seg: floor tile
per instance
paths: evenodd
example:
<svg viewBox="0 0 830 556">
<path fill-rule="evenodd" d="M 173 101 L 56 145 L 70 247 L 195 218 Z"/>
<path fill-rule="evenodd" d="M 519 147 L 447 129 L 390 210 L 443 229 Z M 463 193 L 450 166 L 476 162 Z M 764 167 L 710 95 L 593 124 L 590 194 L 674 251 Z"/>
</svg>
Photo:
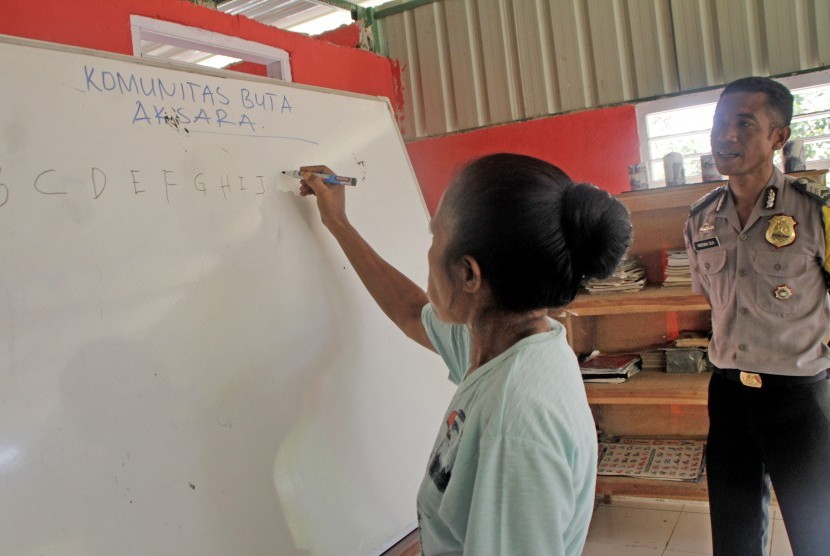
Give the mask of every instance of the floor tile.
<svg viewBox="0 0 830 556">
<path fill-rule="evenodd" d="M 707 501 L 686 501 L 684 503 L 682 511 L 692 513 L 702 513 L 709 514 L 709 505 Z"/>
<path fill-rule="evenodd" d="M 792 556 L 792 551 L 790 547 L 789 541 L 783 521 L 780 519 L 775 519 L 771 521 L 773 526 L 770 547 L 770 556 Z"/>
<path fill-rule="evenodd" d="M 588 534 L 588 541 L 592 543 L 603 543 L 623 547 L 630 547 L 656 549 L 665 549 L 681 513 L 673 511 L 621 507 L 603 505 L 597 508 L 594 513 Z"/>
<path fill-rule="evenodd" d="M 667 548 L 676 551 L 683 551 L 698 554 L 712 554 L 712 543 L 709 514 L 704 513 L 693 513 L 685 511 L 681 513 L 670 539 Z"/>
<path fill-rule="evenodd" d="M 590 541 L 586 543 L 582 556 L 662 556 L 664 552 L 663 549 L 630 547 Z"/>
</svg>

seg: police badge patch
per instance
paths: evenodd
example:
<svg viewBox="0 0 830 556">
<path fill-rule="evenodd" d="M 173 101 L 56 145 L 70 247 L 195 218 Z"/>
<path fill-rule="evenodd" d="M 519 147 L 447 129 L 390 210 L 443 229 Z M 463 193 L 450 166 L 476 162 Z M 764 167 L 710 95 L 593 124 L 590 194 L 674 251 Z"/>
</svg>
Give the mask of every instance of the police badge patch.
<svg viewBox="0 0 830 556">
<path fill-rule="evenodd" d="M 790 245 L 795 241 L 797 235 L 795 229 L 797 223 L 793 217 L 788 215 L 775 215 L 770 218 L 768 228 L 765 233 L 765 237 L 768 242 L 778 248 Z"/>
</svg>

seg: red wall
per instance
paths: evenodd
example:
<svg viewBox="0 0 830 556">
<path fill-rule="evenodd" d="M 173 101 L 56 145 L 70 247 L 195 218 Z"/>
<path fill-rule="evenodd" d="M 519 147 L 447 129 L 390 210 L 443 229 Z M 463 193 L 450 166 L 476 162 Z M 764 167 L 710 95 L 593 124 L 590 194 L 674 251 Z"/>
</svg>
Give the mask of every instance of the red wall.
<svg viewBox="0 0 830 556">
<path fill-rule="evenodd" d="M 321 40 L 277 29 L 240 16 L 233 16 L 181 0 L 0 0 L 0 34 L 4 34 L 125 54 L 132 54 L 130 15 L 139 15 L 201 28 L 281 48 L 289 52 L 294 82 L 397 99 L 395 84 L 396 67 L 390 60 L 366 51 L 340 46 Z M 262 73 L 253 68 L 252 73 Z"/>
<path fill-rule="evenodd" d="M 408 150 L 430 212 L 434 212 L 441 194 L 460 167 L 469 160 L 488 154 L 505 151 L 538 157 L 559 166 L 575 180 L 591 182 L 612 193 L 618 193 L 629 189 L 627 165 L 638 162 L 640 158 L 635 109 L 630 105 L 587 111 L 499 126 L 453 135 L 415 141 L 408 144 Z"/>
<path fill-rule="evenodd" d="M 360 41 L 360 28 L 354 23 L 349 25 L 345 25 L 321 34 L 318 37 L 335 44 L 352 47 L 357 47 Z"/>
</svg>

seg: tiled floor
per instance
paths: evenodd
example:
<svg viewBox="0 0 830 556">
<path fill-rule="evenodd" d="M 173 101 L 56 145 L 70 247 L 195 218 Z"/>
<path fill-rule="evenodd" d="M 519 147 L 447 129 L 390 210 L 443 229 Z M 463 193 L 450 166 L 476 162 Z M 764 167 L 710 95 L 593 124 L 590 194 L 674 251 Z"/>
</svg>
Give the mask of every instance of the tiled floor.
<svg viewBox="0 0 830 556">
<path fill-rule="evenodd" d="M 583 556 L 688 556 L 712 554 L 708 509 L 708 503 L 617 497 L 609 504 L 601 504 L 595 509 Z M 776 507 L 769 513 L 773 519 L 769 556 L 792 556 L 784 526 Z"/>
<path fill-rule="evenodd" d="M 695 556 L 712 554 L 707 503 L 649 499 L 629 497 L 614 497 L 612 504 L 601 504 L 595 510 L 582 556 Z M 770 513 L 773 520 L 769 556 L 792 556 L 784 526 L 777 508 L 773 507 Z M 417 530 L 383 556 L 421 556 Z"/>
</svg>

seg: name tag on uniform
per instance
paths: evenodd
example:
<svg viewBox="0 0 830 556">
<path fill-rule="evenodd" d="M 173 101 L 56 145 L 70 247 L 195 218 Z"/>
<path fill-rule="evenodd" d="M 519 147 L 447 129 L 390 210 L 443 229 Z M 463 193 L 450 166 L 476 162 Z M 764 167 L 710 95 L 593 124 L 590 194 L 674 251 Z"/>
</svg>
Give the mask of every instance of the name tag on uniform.
<svg viewBox="0 0 830 556">
<path fill-rule="evenodd" d="M 719 246 L 720 244 L 718 237 L 711 238 L 702 240 L 694 242 L 693 244 L 696 251 L 699 251 Z"/>
</svg>

